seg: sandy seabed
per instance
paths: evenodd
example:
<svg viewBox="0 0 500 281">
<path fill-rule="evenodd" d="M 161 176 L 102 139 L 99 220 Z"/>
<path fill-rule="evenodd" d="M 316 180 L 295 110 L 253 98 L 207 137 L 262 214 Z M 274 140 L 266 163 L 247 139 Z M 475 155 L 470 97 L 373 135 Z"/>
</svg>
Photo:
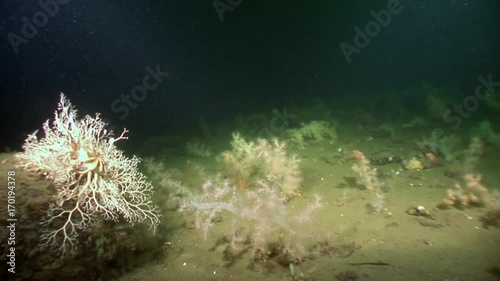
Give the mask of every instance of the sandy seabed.
<svg viewBox="0 0 500 281">
<path fill-rule="evenodd" d="M 396 163 L 375 167 L 389 175 L 384 181 L 386 201 L 382 213 L 371 213 L 368 207 L 373 197 L 360 186 L 351 186 L 352 178 L 358 177 L 351 169 L 352 162 L 324 161 L 332 155 L 345 153 L 347 159 L 354 149 L 368 154 L 381 152 L 406 157 L 416 148 L 412 139 L 395 143 L 389 140 L 361 137 L 352 142 L 313 145 L 303 150 L 293 151 L 302 158 L 303 183 L 302 196 L 291 201 L 288 207 L 301 210 L 310 201 L 314 192 L 322 196 L 325 207 L 316 214 L 309 229 L 300 230 L 310 234 L 311 239 L 330 241 L 333 250 L 327 254 L 306 260 L 294 266 L 294 275 L 292 279 L 289 267 L 280 265 L 272 259 L 265 261 L 252 262 L 250 251 L 230 261 L 224 258 L 224 246 L 220 242 L 221 237 L 230 232 L 230 217 L 226 214 L 210 233 L 208 239 L 204 240 L 199 230 L 180 228 L 167 241 L 165 259 L 126 276 L 125 280 L 339 280 L 450 280 L 500 280 L 497 272 L 500 267 L 500 228 L 485 225 L 479 220 L 485 210 L 481 208 L 444 208 L 442 203 L 448 188 L 453 188 L 459 180 L 445 176 L 445 166 L 419 170 L 405 170 L 401 164 Z M 497 174 L 500 152 L 492 150 L 483 154 L 478 168 L 484 177 L 483 183 L 492 190 L 500 186 L 500 178 Z M 421 205 L 432 214 L 432 219 L 408 214 L 407 210 Z M 349 272 L 342 279 L 341 274 Z"/>
<path fill-rule="evenodd" d="M 291 151 L 300 155 L 303 180 L 302 196 L 291 200 L 287 206 L 293 210 L 300 210 L 311 200 L 313 192 L 322 196 L 325 207 L 317 213 L 308 229 L 298 229 L 316 242 L 321 240 L 328 241 L 332 247 L 322 255 L 308 258 L 294 266 L 294 277 L 290 272 L 290 268 L 271 258 L 265 261 L 252 261 L 250 251 L 243 246 L 239 254 L 228 260 L 225 255 L 226 243 L 220 240 L 231 231 L 230 214 L 222 214 L 221 221 L 214 226 L 207 239 L 203 239 L 201 231 L 184 227 L 184 215 L 172 212 L 161 224 L 168 224 L 168 233 L 159 233 L 159 239 L 163 239 L 162 254 L 160 258 L 132 270 L 110 269 L 111 280 L 295 280 L 434 280 L 438 281 L 479 280 L 500 280 L 497 271 L 500 267 L 500 228 L 484 226 L 480 219 L 485 210 L 480 207 L 459 209 L 440 207 L 447 188 L 452 188 L 459 180 L 445 176 L 445 168 L 440 166 L 422 170 L 405 170 L 399 162 L 375 167 L 385 172 L 384 186 L 386 201 L 382 213 L 370 212 L 368 206 L 373 197 L 359 185 L 352 185 L 353 178 L 359 177 L 351 170 L 352 162 L 337 161 L 330 157 L 344 153 L 346 160 L 353 150 L 361 150 L 367 155 L 382 151 L 387 154 L 406 156 L 415 149 L 412 141 L 394 143 L 389 140 L 360 137 L 356 141 L 316 144 L 303 150 Z M 483 154 L 478 170 L 484 175 L 484 185 L 493 190 L 500 185 L 498 160 L 500 155 L 498 151 L 492 150 Z M 421 205 L 432 214 L 433 219 L 408 214 L 407 210 Z M 4 154 L 0 166 L 3 175 L 14 167 L 8 160 L 13 154 Z M 48 195 L 40 190 L 41 194 L 21 194 L 17 196 L 32 196 L 35 201 Z M 28 176 L 18 171 L 19 180 Z"/>
</svg>

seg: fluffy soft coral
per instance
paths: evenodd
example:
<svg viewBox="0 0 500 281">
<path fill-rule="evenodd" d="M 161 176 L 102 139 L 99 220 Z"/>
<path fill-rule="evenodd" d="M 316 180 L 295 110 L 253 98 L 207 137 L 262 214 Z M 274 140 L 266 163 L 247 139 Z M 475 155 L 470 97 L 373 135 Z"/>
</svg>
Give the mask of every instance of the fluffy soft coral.
<svg viewBox="0 0 500 281">
<path fill-rule="evenodd" d="M 37 135 L 38 131 L 29 135 L 23 146 L 24 152 L 17 154 L 21 167 L 30 172 L 44 175 L 55 183 L 56 190 L 55 203 L 50 204 L 47 219 L 41 223 L 49 227 L 42 237 L 42 245 L 56 248 L 62 255 L 73 251 L 77 242 L 78 232 L 86 229 L 95 223 L 99 215 L 109 220 L 117 221 L 121 216 L 132 224 L 148 220 L 154 231 L 159 223 L 159 214 L 157 208 L 151 203 L 152 186 L 137 169 L 140 159 L 136 157 L 128 158 L 115 145 L 116 141 L 126 138 L 127 129 L 116 139 L 105 129 L 106 124 L 97 114 L 94 118 L 88 115 L 78 121 L 76 114 L 76 110 L 62 93 L 51 127 L 48 119 L 43 125 L 44 137 L 39 139 Z"/>
</svg>

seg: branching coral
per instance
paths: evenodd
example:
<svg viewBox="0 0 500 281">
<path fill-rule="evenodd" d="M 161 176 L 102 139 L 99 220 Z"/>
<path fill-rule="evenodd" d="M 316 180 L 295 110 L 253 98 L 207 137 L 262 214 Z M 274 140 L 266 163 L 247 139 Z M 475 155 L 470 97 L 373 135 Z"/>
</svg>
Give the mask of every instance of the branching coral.
<svg viewBox="0 0 500 281">
<path fill-rule="evenodd" d="M 498 205 L 497 194 L 491 192 L 481 183 L 482 177 L 479 175 L 469 174 L 464 175 L 464 182 L 467 189 L 462 188 L 461 185 L 457 184 L 455 185 L 455 189 L 447 189 L 447 196 L 443 200 L 444 203 L 449 206 L 466 206 L 477 205 L 484 206 L 488 208 Z"/>
<path fill-rule="evenodd" d="M 159 221 L 158 208 L 151 203 L 152 186 L 137 169 L 140 159 L 136 157 L 128 158 L 115 145 L 116 141 L 125 139 L 126 128 L 118 138 L 113 138 L 105 128 L 106 124 L 97 114 L 94 118 L 88 115 L 78 121 L 76 114 L 77 112 L 65 96 L 61 94 L 60 101 L 51 126 L 48 119 L 43 125 L 45 136 L 39 139 L 36 132 L 28 136 L 23 146 L 24 152 L 17 154 L 21 167 L 30 172 L 44 175 L 56 184 L 55 202 L 51 203 L 47 218 L 41 223 L 49 228 L 42 236 L 42 246 L 54 248 L 63 255 L 74 252 L 79 232 L 88 228 L 96 222 L 100 216 L 108 220 L 118 221 L 120 215 L 131 224 L 148 221 L 155 232 Z"/>
<path fill-rule="evenodd" d="M 246 187 L 252 180 L 250 179 L 255 176 L 262 176 L 266 177 L 268 181 L 277 186 L 288 196 L 292 197 L 300 195 L 299 191 L 299 187 L 301 183 L 301 175 L 299 165 L 300 160 L 295 156 L 287 156 L 285 143 L 274 139 L 270 142 L 264 139 L 258 139 L 256 143 L 252 142 L 248 142 L 238 134 L 233 134 L 233 139 L 232 143 L 233 150 L 222 153 L 222 159 L 232 173 L 237 184 L 242 188 Z"/>
<path fill-rule="evenodd" d="M 327 139 L 333 142 L 337 141 L 337 134 L 334 126 L 331 126 L 330 122 L 322 121 L 313 121 L 307 124 L 302 123 L 301 128 L 297 129 L 290 129 L 286 130 L 289 136 L 292 143 L 298 147 L 305 148 L 306 142 L 315 143 L 319 143 Z"/>
<path fill-rule="evenodd" d="M 381 185 L 377 177 L 377 170 L 370 167 L 370 162 L 364 154 L 360 150 L 355 150 L 353 154 L 356 161 L 352 166 L 352 170 L 359 174 L 362 178 L 363 183 L 365 186 L 365 188 L 374 194 L 374 198 L 370 205 L 374 211 L 381 213 L 384 209 L 385 199 L 385 195 L 381 189 Z"/>
<path fill-rule="evenodd" d="M 317 212 L 323 208 L 322 198 L 315 194 L 312 201 L 299 213 L 293 212 L 287 204 L 287 197 L 267 181 L 257 180 L 255 189 L 242 191 L 233 187 L 228 181 L 219 182 L 207 181 L 202 185 L 203 194 L 194 200 L 184 202 L 180 208 L 181 212 L 194 212 L 195 222 L 195 227 L 203 230 L 205 239 L 214 225 L 215 219 L 220 212 L 227 211 L 232 215 L 232 222 L 230 243 L 233 251 L 236 245 L 242 243 L 246 236 L 251 237 L 252 253 L 254 260 L 267 260 L 273 251 L 273 247 L 278 246 L 283 254 L 290 256 L 290 260 L 299 261 L 305 254 L 304 241 L 306 237 L 303 232 L 305 227 L 309 227 Z"/>
<path fill-rule="evenodd" d="M 232 143 L 231 141 L 232 150 L 223 152 L 221 156 L 224 163 L 229 169 L 236 183 L 242 188 L 247 186 L 251 180 L 251 177 L 257 174 L 261 168 L 261 161 L 257 157 L 255 150 L 255 142 L 247 142 L 239 133 L 234 133 Z"/>
<path fill-rule="evenodd" d="M 479 128 L 478 131 L 480 136 L 487 144 L 491 144 L 492 145 L 498 149 L 500 149 L 500 133 L 496 133 L 492 127 L 491 123 L 488 121 L 484 121 L 479 124 Z"/>
</svg>

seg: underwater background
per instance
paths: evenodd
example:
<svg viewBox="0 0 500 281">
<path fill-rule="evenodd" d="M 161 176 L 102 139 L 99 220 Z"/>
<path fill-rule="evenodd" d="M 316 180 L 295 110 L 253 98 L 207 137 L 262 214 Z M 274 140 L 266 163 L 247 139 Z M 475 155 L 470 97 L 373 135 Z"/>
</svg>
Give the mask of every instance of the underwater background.
<svg viewBox="0 0 500 281">
<path fill-rule="evenodd" d="M 437 280 L 499 280 L 500 276 L 500 113 L 500 2 L 495 0 L 273 1 L 252 0 L 158 1 L 5 0 L 0 3 L 0 119 L 1 183 L 8 188 L 11 173 L 16 173 L 16 273 L 9 272 L 10 249 L 7 213 L 2 213 L 2 263 L 9 280 Z M 142 224 L 130 225 L 124 217 L 114 222 L 103 218 L 79 233 L 79 248 L 69 256 L 39 246 L 40 226 L 57 189 L 57 182 L 23 170 L 16 155 L 23 151 L 27 135 L 42 129 L 43 122 L 54 117 L 62 92 L 77 110 L 78 119 L 98 113 L 117 137 L 127 127 L 129 139 L 115 145 L 129 157 L 136 155 L 144 161 L 137 167 L 155 187 L 152 199 L 162 217 L 155 235 Z M 99 174 L 107 172 L 107 159 L 96 157 Z M 0 196 L 3 203 L 11 199 L 7 189 Z"/>
</svg>

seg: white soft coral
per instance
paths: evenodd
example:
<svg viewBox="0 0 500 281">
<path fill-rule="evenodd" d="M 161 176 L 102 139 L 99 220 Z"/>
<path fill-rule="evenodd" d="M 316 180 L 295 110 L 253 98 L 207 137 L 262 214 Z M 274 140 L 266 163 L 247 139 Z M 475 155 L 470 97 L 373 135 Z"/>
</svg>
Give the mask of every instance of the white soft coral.
<svg viewBox="0 0 500 281">
<path fill-rule="evenodd" d="M 152 186 L 137 169 L 140 159 L 136 157 L 128 158 L 115 146 L 115 142 L 121 139 L 127 139 L 124 135 L 126 130 L 116 139 L 105 129 L 106 123 L 96 114 L 95 118 L 88 115 L 78 121 L 76 114 L 76 110 L 62 93 L 51 127 L 48 119 L 43 125 L 45 136 L 39 139 L 36 132 L 28 136 L 23 146 L 24 152 L 17 154 L 21 168 L 33 173 L 42 174 L 55 183 L 56 189 L 55 202 L 51 204 L 47 219 L 41 223 L 49 227 L 47 232 L 42 235 L 42 246 L 47 246 L 55 248 L 64 255 L 74 249 L 79 231 L 84 230 L 93 224 L 99 216 L 109 220 L 117 221 L 120 215 L 132 224 L 147 221 L 155 231 L 159 223 L 159 214 L 157 208 L 151 203 Z"/>
</svg>

